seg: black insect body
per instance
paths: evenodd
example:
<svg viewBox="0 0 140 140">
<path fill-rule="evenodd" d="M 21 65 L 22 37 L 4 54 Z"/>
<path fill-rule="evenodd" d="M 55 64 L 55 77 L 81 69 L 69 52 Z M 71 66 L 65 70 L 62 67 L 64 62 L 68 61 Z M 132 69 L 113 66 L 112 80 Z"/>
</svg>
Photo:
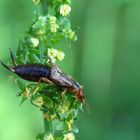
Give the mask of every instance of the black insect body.
<svg viewBox="0 0 140 140">
<path fill-rule="evenodd" d="M 18 65 L 12 68 L 14 73 L 15 73 L 20 77 L 26 80 L 30 81 L 39 82 L 39 81 L 42 82 L 50 83 L 50 82 L 48 79 L 48 81 L 46 80 L 45 82 L 45 78 L 50 79 L 49 78 L 50 72 L 51 72 L 49 67 L 39 64 L 31 64 L 27 65 Z"/>
<path fill-rule="evenodd" d="M 11 57 L 14 65 L 15 66 L 11 68 L 6 65 L 2 62 L 1 63 L 4 67 L 17 75 L 23 79 L 30 81 L 37 82 L 41 82 L 49 84 L 52 84 L 61 87 L 67 91 L 71 91 L 75 93 L 79 101 L 83 103 L 85 102 L 85 98 L 83 94 L 83 90 L 79 83 L 75 81 L 72 77 L 68 75 L 63 73 L 61 69 L 55 64 L 50 61 L 50 66 L 39 64 L 33 64 L 17 65 L 14 59 L 12 52 L 10 50 Z"/>
</svg>

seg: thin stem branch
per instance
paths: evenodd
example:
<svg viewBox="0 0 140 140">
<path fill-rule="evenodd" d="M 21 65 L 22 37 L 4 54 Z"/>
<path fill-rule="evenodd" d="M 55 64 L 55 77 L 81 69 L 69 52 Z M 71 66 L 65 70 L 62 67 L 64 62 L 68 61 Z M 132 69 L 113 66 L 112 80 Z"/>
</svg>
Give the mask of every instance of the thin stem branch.
<svg viewBox="0 0 140 140">
<path fill-rule="evenodd" d="M 42 15 L 46 15 L 48 8 L 48 6 L 50 2 L 50 0 L 42 0 L 41 5 L 41 7 Z"/>
<path fill-rule="evenodd" d="M 51 134 L 49 133 L 53 134 L 52 123 L 52 121 L 48 121 L 47 119 L 44 119 L 44 136 Z M 50 2 L 50 0 L 42 0 L 41 5 L 41 9 L 42 15 L 46 16 L 45 15 L 47 14 L 48 6 Z"/>
<path fill-rule="evenodd" d="M 44 119 L 44 135 L 49 135 L 50 133 L 53 134 L 52 123 L 52 121 L 47 121 L 49 120 Z"/>
</svg>

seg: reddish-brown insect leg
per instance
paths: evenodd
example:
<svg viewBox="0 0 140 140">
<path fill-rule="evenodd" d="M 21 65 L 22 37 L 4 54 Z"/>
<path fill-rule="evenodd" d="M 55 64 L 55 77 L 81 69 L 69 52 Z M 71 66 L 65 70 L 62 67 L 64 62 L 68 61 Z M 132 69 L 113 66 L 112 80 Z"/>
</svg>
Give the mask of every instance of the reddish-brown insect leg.
<svg viewBox="0 0 140 140">
<path fill-rule="evenodd" d="M 42 81 L 43 82 L 50 84 L 55 85 L 55 84 L 46 78 L 45 77 L 41 77 L 38 82 L 39 85 Z"/>
<path fill-rule="evenodd" d="M 79 89 L 76 94 L 76 95 L 78 99 L 81 103 L 85 103 L 85 96 L 83 95 L 83 91 L 80 89 Z"/>
</svg>

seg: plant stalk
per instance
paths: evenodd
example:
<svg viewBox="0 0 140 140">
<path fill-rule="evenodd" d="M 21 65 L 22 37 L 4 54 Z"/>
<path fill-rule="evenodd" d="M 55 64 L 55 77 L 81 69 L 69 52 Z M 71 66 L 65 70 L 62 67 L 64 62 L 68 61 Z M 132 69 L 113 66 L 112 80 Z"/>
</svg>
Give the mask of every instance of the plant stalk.
<svg viewBox="0 0 140 140">
<path fill-rule="evenodd" d="M 48 121 L 47 119 L 44 119 L 44 136 L 51 134 L 49 133 L 53 134 L 52 123 L 52 121 Z"/>
<path fill-rule="evenodd" d="M 50 133 L 53 134 L 52 123 L 51 119 L 49 122 L 48 120 L 44 118 L 44 137 L 50 134 Z M 42 0 L 41 3 L 41 12 L 44 17 L 46 15 L 48 11 L 47 12 L 48 8 L 49 4 L 50 4 L 50 0 Z"/>
<path fill-rule="evenodd" d="M 48 6 L 50 2 L 50 0 L 42 0 L 41 5 L 41 11 L 43 16 L 45 16 L 47 14 Z"/>
</svg>

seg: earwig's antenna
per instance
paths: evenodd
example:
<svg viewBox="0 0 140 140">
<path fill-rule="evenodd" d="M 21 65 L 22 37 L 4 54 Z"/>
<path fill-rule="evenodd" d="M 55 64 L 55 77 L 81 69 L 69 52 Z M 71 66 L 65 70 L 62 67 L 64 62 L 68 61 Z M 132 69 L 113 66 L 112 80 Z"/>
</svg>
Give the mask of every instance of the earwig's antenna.
<svg viewBox="0 0 140 140">
<path fill-rule="evenodd" d="M 89 114 L 90 112 L 90 110 L 89 105 L 86 101 L 85 103 L 86 109 Z"/>
<path fill-rule="evenodd" d="M 10 48 L 9 49 L 10 53 L 12 60 L 12 61 L 15 67 L 16 65 L 17 67 L 17 64 L 14 58 L 14 56 Z"/>
</svg>

